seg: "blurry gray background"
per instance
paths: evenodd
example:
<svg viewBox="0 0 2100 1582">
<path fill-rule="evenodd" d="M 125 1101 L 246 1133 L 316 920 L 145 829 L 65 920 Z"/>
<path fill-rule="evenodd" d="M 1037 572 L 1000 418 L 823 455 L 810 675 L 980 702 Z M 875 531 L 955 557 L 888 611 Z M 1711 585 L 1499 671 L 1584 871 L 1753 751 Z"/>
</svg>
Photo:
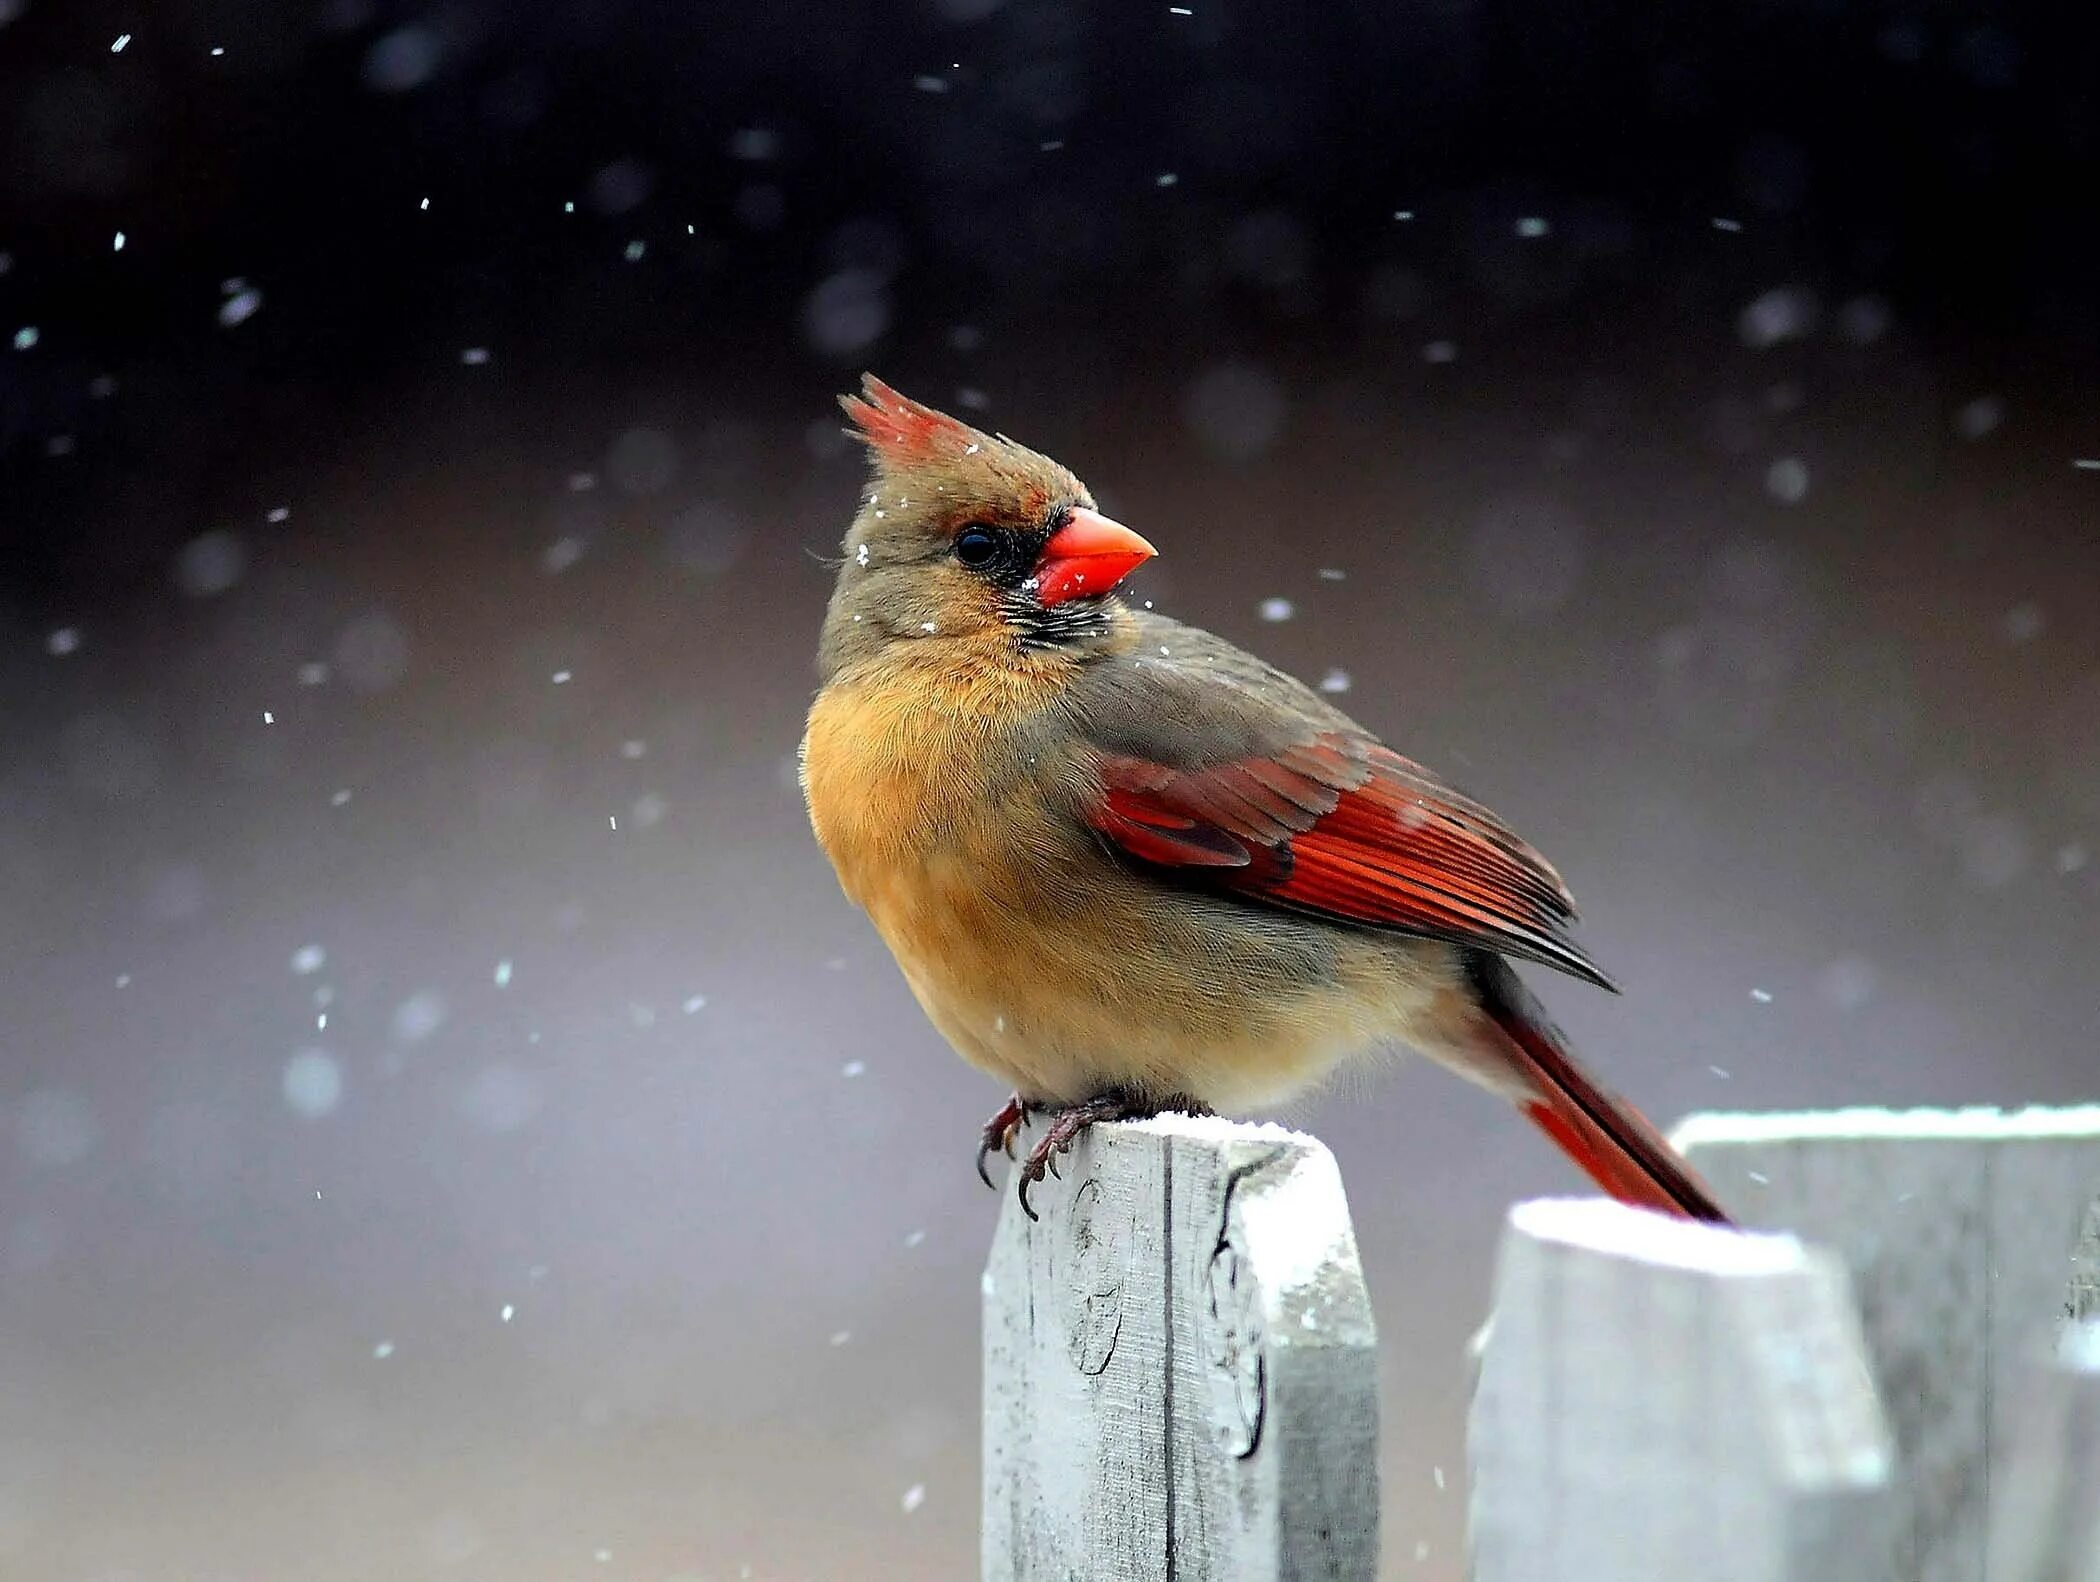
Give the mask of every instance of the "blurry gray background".
<svg viewBox="0 0 2100 1582">
<path fill-rule="evenodd" d="M 830 402 L 863 368 L 1059 456 L 1163 552 L 1136 590 L 1326 687 L 1367 725 L 1498 808 L 1563 868 L 1623 999 L 1529 974 L 1594 1063 L 1658 1119 L 1705 1107 L 2068 1101 L 2094 1097 L 2100 754 L 2100 414 L 2094 410 L 2093 119 L 2069 26 L 1941 6 L 1570 7 L 1468 1 L 1311 11 L 1210 0 L 1185 8 L 955 0 L 923 6 L 0 4 L 0 1575 L 32 1582 L 964 1578 L 976 1569 L 977 1274 L 997 1205 L 969 1171 L 976 1125 L 1002 1097 L 943 1048 L 809 838 L 792 775 L 817 620 L 861 466 Z M 1381 1059 L 1290 1113 L 1340 1156 L 1384 1338 L 1387 1575 L 1458 1578 L 1465 1366 L 1505 1205 L 1579 1183 L 1516 1118 L 1436 1071 Z"/>
</svg>

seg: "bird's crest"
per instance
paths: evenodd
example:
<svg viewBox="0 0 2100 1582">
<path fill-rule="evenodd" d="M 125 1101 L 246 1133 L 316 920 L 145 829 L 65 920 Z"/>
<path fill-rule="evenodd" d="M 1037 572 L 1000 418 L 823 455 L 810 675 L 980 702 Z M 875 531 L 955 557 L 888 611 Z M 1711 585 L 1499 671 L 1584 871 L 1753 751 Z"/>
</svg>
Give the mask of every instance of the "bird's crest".
<svg viewBox="0 0 2100 1582">
<path fill-rule="evenodd" d="M 956 419 L 905 396 L 871 374 L 863 374 L 861 395 L 841 395 L 840 405 L 857 428 L 848 431 L 869 445 L 878 460 L 890 466 L 909 466 L 934 461 L 958 459 L 982 446 L 985 437 Z"/>
</svg>

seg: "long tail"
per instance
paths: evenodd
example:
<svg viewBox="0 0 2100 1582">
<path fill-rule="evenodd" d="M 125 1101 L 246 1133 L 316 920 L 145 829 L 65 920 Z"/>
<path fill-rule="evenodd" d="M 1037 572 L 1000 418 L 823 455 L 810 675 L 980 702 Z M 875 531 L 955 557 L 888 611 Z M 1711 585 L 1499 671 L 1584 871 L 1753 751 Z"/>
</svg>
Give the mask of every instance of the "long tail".
<svg viewBox="0 0 2100 1582">
<path fill-rule="evenodd" d="M 1723 1225 L 1734 1223 L 1691 1167 L 1641 1114 L 1600 1086 L 1571 1056 L 1564 1040 L 1506 961 L 1486 952 L 1472 952 L 1468 964 L 1483 1012 L 1508 1038 L 1537 1096 L 1519 1106 L 1604 1192 L 1625 1203 Z"/>
</svg>

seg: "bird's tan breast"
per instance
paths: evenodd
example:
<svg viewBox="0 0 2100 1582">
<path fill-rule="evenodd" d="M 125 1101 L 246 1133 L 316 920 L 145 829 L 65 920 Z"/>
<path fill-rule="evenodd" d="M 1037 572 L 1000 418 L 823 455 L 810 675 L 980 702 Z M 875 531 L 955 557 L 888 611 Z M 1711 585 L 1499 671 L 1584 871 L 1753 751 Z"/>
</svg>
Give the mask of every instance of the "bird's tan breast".
<svg viewBox="0 0 2100 1582">
<path fill-rule="evenodd" d="M 803 743 L 802 776 L 813 826 L 848 895 L 869 914 L 929 1018 L 965 1058 L 1031 1097 L 1076 1100 L 1113 1085 L 1187 1094 L 1228 1109 L 1265 1101 L 1317 1079 L 1346 1052 L 1395 1033 L 1429 988 L 1421 966 L 1381 941 L 1350 939 L 1315 923 L 1221 899 L 1169 895 L 1110 861 L 1076 815 L 1091 773 L 1078 749 L 1059 733 L 1036 730 L 1055 694 L 1008 677 L 943 677 L 877 672 L 842 678 L 817 698 Z"/>
</svg>

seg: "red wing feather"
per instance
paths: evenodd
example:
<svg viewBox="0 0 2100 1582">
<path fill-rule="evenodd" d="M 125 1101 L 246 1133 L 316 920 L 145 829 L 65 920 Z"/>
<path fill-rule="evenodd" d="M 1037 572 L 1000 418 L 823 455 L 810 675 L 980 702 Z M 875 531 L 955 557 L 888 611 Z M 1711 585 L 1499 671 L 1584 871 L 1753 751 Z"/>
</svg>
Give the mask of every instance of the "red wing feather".
<svg viewBox="0 0 2100 1582">
<path fill-rule="evenodd" d="M 1561 880 L 1544 858 L 1487 811 L 1375 742 L 1335 731 L 1272 754 L 1181 771 L 1137 757 L 1105 755 L 1098 764 L 1104 792 L 1090 816 L 1095 830 L 1130 858 L 1160 867 L 1199 870 L 1211 885 L 1260 902 L 1344 921 L 1447 939 L 1545 963 L 1609 987 L 1608 980 L 1566 936 L 1575 908 Z"/>
</svg>

